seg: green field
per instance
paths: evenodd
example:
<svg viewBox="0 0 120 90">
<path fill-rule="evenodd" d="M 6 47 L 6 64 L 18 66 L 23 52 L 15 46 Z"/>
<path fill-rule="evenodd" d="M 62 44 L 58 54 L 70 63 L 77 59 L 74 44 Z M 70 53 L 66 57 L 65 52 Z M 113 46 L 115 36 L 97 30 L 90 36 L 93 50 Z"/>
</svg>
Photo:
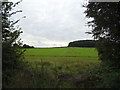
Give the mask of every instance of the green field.
<svg viewBox="0 0 120 90">
<path fill-rule="evenodd" d="M 76 48 L 70 47 L 72 48 L 38 48 L 30 49 L 26 49 L 25 56 L 25 60 L 27 60 L 29 62 L 36 63 L 40 63 L 41 61 L 44 62 L 48 62 L 54 66 L 56 65 L 57 66 L 64 68 L 62 71 L 77 72 L 77 70 L 76 69 L 85 67 L 89 66 L 93 66 L 91 65 L 94 64 L 101 62 L 98 59 L 97 50 L 94 48 Z M 68 67 L 72 67 L 71 69 L 67 70 L 65 68 Z"/>
<path fill-rule="evenodd" d="M 116 81 L 118 80 L 116 77 L 120 78 L 119 77 L 119 72 L 117 72 L 111 73 L 111 70 L 108 69 L 111 69 L 105 66 L 103 66 L 100 60 L 98 60 L 98 53 L 96 49 L 94 48 L 79 48 L 67 47 L 65 48 L 34 48 L 26 49 L 25 55 L 25 59 L 23 59 L 27 62 L 22 66 L 24 66 L 14 77 L 13 82 L 7 87 L 14 88 L 94 88 L 109 87 L 109 85 L 113 86 L 115 85 L 119 86 L 118 82 Z"/>
<path fill-rule="evenodd" d="M 72 61 L 76 61 L 91 62 L 98 62 L 98 57 L 97 53 L 98 54 L 96 49 L 94 48 L 35 48 L 33 49 L 26 49 L 25 55 L 26 59 L 26 60 L 33 61 L 38 61 L 42 60 L 47 61 L 54 62 L 58 63 L 57 62 L 61 63 L 59 62 L 68 62 L 68 63 Z"/>
<path fill-rule="evenodd" d="M 69 88 L 86 87 L 83 85 L 88 85 L 88 88 L 90 83 L 92 82 L 88 82 L 88 84 L 86 84 L 87 78 L 90 74 L 89 72 L 97 66 L 98 66 L 100 62 L 98 59 L 98 53 L 96 49 L 94 48 L 75 48 L 71 47 L 67 48 L 36 48 L 26 49 L 25 56 L 25 61 L 29 62 L 28 63 L 28 66 L 21 71 L 22 72 L 18 73 L 13 82 L 14 82 L 10 87 L 30 88 Z M 83 82 L 83 84 L 78 83 L 80 82 Z M 91 85 L 90 86 L 91 88 Z"/>
</svg>

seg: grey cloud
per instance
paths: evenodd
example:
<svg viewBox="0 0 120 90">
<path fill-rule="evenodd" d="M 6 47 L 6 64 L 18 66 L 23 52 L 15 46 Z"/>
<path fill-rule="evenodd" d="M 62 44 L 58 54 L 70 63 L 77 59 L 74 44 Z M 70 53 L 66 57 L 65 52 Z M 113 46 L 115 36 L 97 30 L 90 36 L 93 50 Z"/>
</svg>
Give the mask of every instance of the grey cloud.
<svg viewBox="0 0 120 90">
<path fill-rule="evenodd" d="M 85 26 L 87 19 L 85 19 L 85 14 L 83 13 L 85 9 L 86 8 L 81 7 L 81 5 L 83 2 L 83 0 L 39 0 L 38 2 L 34 2 L 30 0 L 29 1 L 25 0 L 28 2 L 23 1 L 18 8 L 20 8 L 24 11 L 23 12 L 19 17 L 26 16 L 26 19 L 23 20 L 19 23 L 22 28 L 24 32 L 21 36 L 21 37 L 25 44 L 26 43 L 37 46 L 62 46 L 69 44 L 67 43 L 73 40 L 87 39 L 91 39 L 91 36 L 84 33 L 89 30 L 91 29 Z M 18 16 L 15 17 L 18 18 Z"/>
</svg>

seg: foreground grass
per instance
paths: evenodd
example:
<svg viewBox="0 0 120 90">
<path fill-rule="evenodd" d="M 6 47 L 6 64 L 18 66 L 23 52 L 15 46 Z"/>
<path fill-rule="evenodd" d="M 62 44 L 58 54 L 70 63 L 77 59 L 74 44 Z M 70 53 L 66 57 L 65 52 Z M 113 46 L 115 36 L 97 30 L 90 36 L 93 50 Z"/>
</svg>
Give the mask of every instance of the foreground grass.
<svg viewBox="0 0 120 90">
<path fill-rule="evenodd" d="M 87 87 L 91 87 L 91 84 L 87 82 L 87 78 L 93 68 L 98 67 L 100 62 L 98 59 L 97 52 L 95 48 L 37 48 L 34 49 L 26 49 L 25 56 L 25 61 L 29 62 L 28 63 L 27 66 L 16 75 L 13 81 L 14 81 L 10 86 L 10 87 L 15 88 L 17 87 L 22 88 L 70 88 Z M 88 86 L 85 85 L 88 84 Z"/>
<path fill-rule="evenodd" d="M 97 51 L 94 49 L 96 48 L 46 48 L 42 49 L 27 49 L 25 53 L 25 61 L 27 62 L 24 67 L 23 69 L 22 69 L 16 74 L 12 80 L 12 83 L 8 86 L 6 87 L 11 88 L 120 88 L 120 70 L 114 69 L 105 65 L 98 60 Z"/>
</svg>

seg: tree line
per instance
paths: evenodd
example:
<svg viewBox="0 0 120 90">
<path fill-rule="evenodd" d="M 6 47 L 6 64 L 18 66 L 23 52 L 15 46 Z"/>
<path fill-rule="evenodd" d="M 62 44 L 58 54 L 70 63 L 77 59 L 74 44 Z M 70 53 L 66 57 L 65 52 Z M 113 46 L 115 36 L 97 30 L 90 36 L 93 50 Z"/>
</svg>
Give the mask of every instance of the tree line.
<svg viewBox="0 0 120 90">
<path fill-rule="evenodd" d="M 34 48 L 34 46 L 30 46 L 30 45 L 25 44 L 21 47 L 24 48 Z"/>
<path fill-rule="evenodd" d="M 78 41 L 74 41 L 69 43 L 68 46 L 69 47 L 95 47 L 95 42 L 97 41 L 93 40 L 80 40 Z"/>
</svg>

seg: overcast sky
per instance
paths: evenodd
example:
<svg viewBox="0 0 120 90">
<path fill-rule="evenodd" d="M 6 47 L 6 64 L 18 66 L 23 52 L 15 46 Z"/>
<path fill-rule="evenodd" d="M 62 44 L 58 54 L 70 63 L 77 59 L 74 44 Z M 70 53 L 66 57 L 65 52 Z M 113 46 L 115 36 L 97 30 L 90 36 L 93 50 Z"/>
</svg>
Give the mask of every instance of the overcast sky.
<svg viewBox="0 0 120 90">
<path fill-rule="evenodd" d="M 18 19 L 24 17 L 22 16 L 26 16 L 26 18 L 20 20 L 22 21 L 19 22 L 20 27 L 21 27 L 23 32 L 21 35 L 21 36 L 23 43 L 31 45 L 38 47 L 50 47 L 55 46 L 53 47 L 62 46 L 67 46 L 69 42 L 77 40 L 90 39 L 92 39 L 91 35 L 86 34 L 85 32 L 90 30 L 91 29 L 86 26 L 87 20 L 84 13 L 85 10 L 86 9 L 81 6 L 85 3 L 85 0 L 23 0 L 16 8 L 18 9 L 16 10 L 21 10 L 24 12 L 17 14 L 16 14 L 15 18 Z M 18 1 L 20 0 L 16 0 Z"/>
</svg>

